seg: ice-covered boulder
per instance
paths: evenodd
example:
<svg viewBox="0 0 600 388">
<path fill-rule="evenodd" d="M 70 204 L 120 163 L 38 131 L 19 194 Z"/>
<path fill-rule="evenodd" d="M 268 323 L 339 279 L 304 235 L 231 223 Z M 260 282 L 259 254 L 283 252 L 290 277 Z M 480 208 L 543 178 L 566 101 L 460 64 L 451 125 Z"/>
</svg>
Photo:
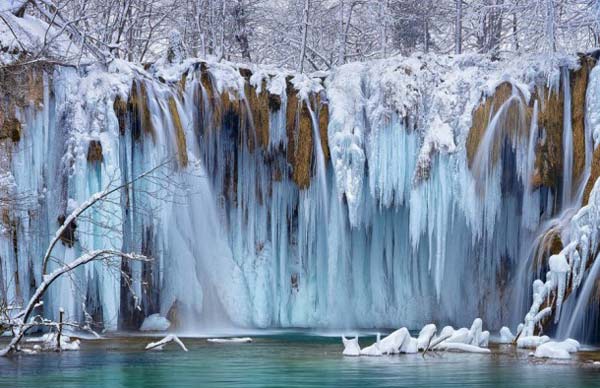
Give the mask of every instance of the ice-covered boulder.
<svg viewBox="0 0 600 388">
<path fill-rule="evenodd" d="M 393 332 L 387 336 L 381 341 L 379 349 L 384 354 L 394 354 L 399 353 L 401 348 L 404 344 L 411 337 L 409 332 L 407 328 L 402 328 Z"/>
<path fill-rule="evenodd" d="M 418 349 L 421 350 L 426 349 L 429 345 L 431 341 L 437 330 L 437 328 L 435 324 L 427 324 L 421 330 L 417 339 L 418 345 Z"/>
<path fill-rule="evenodd" d="M 578 341 L 572 339 L 568 339 L 561 342 L 550 341 L 542 344 L 538 346 L 534 354 L 535 357 L 540 358 L 566 359 L 570 359 L 571 357 L 570 353 L 576 352 L 580 349 L 580 345 Z"/>
<path fill-rule="evenodd" d="M 352 339 L 347 339 L 346 337 L 342 336 L 342 340 L 344 347 L 343 355 L 348 356 L 360 356 L 361 352 L 361 350 L 358 341 L 358 336 Z"/>
<path fill-rule="evenodd" d="M 513 342 L 515 338 L 511 331 L 508 327 L 504 326 L 500 329 L 500 336 L 497 342 L 503 344 L 509 344 Z"/>
</svg>

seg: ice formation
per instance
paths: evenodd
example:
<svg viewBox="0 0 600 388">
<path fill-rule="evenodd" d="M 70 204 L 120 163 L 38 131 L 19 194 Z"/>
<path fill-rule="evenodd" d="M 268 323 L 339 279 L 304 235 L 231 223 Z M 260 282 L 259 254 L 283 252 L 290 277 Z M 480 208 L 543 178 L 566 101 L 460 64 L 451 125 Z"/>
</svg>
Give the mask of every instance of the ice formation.
<svg viewBox="0 0 600 388">
<path fill-rule="evenodd" d="M 570 126 L 571 102 L 576 100 L 568 81 L 580 65 L 575 56 L 524 56 L 513 61 L 493 61 L 482 55 L 441 56 L 420 54 L 341 66 L 327 74 L 297 75 L 269 68 L 183 58 L 185 50 L 172 35 L 173 55 L 145 69 L 116 59 L 104 67 L 86 63 L 78 69 L 58 66 L 42 74 L 29 102 L 8 113 L 22 125 L 19 140 L 1 139 L 11 160 L 0 160 L 5 191 L 34 194 L 31 201 L 4 212 L 0 248 L 2 297 L 16 304 L 25 302 L 42 279 L 41 257 L 61 223 L 67 232 L 51 253 L 57 262 L 70 262 L 87 250 L 110 248 L 149 254 L 153 263 L 95 263 L 54 284 L 45 299 L 44 314 L 52 318 L 63 305 L 69 316 L 82 320 L 86 314 L 103 323 L 105 329 L 138 328 L 145 317 L 155 313 L 172 321 L 178 330 L 199 330 L 208 327 L 398 327 L 417 328 L 431 321 L 469 325 L 469 317 L 480 316 L 497 331 L 501 323 L 517 324 L 532 299 L 527 286 L 534 278 L 531 250 L 538 240 L 537 231 L 551 225 L 579 224 L 562 239 L 579 241 L 552 260 L 549 276 L 534 287 L 534 303 L 525 322 L 526 337 L 549 312 L 541 306 L 555 289 L 564 297 L 567 282 L 583 280 L 589 253 L 597 249 L 596 193 L 593 189 L 588 210 L 572 215 L 581 203 L 582 183 L 591 172 L 591 144 L 597 136 L 598 70 L 592 70 L 588 92 L 584 176 L 541 171 L 538 150 L 549 145 L 553 128 L 546 128 L 548 104 L 561 113 L 560 134 Z M 141 181 L 70 223 L 64 218 L 68 211 L 113 182 L 123 183 L 165 161 L 169 185 L 158 179 Z M 475 322 L 472 327 L 451 332 L 451 342 L 483 347 L 490 336 Z M 421 337 L 401 342 L 406 352 L 421 348 L 432 336 L 431 327 Z M 578 167 L 577 136 L 558 147 Z M 10 36 L 0 31 L 1 46 L 11 46 Z M 572 190 L 563 190 L 563 175 L 574 183 Z M 560 103 L 545 93 L 561 91 Z M 550 187 L 548 175 L 561 181 Z M 115 266 L 131 277 L 130 285 Z M 395 335 L 392 348 L 403 338 Z"/>
<path fill-rule="evenodd" d="M 153 314 L 145 318 L 140 328 L 140 331 L 164 331 L 168 330 L 172 323 L 166 318 L 159 315 L 161 314 Z"/>
</svg>

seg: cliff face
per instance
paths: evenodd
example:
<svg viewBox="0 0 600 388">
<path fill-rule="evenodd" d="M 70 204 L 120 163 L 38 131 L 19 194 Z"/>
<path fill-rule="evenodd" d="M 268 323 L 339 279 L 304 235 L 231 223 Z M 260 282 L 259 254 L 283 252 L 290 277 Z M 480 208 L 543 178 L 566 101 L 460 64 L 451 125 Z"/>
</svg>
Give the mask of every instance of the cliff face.
<svg viewBox="0 0 600 388">
<path fill-rule="evenodd" d="M 598 78 L 593 75 L 595 60 L 590 57 L 545 59 L 530 57 L 512 63 L 492 62 L 480 56 L 439 57 L 417 56 L 344 66 L 321 78 L 264 69 L 190 60 L 177 64 L 152 66 L 146 70 L 117 60 L 107 69 L 35 68 L 21 78 L 7 77 L 18 85 L 5 90 L 0 111 L 2 159 L 2 233 L 0 237 L 0 297 L 10 301 L 24 300 L 41 280 L 40 261 L 50 236 L 72 208 L 108 185 L 127 181 L 164 162 L 166 171 L 149 181 L 140 182 L 75 222 L 53 254 L 58 261 L 69 261 L 85 250 L 106 246 L 154 256 L 153 263 L 116 263 L 122 274 L 98 263 L 55 285 L 44 306 L 50 317 L 62 305 L 74 319 L 88 314 L 109 329 L 137 327 L 144 316 L 157 312 L 174 317 L 183 330 L 228 325 L 263 327 L 376 327 L 419 326 L 430 320 L 464 325 L 480 315 L 491 329 L 520 321 L 531 299 L 529 288 L 534 278 L 546 272 L 548 254 L 560 251 L 568 238 L 560 227 L 587 201 L 597 173 L 594 142 L 600 123 L 593 114 Z"/>
</svg>

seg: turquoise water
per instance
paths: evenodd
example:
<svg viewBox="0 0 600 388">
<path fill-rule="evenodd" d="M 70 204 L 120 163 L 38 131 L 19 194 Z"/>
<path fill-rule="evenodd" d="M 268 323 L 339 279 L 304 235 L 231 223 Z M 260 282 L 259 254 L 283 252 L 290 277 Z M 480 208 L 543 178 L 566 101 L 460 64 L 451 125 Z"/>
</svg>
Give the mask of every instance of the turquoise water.
<svg viewBox="0 0 600 388">
<path fill-rule="evenodd" d="M 259 337 L 251 344 L 211 344 L 201 339 L 183 339 L 190 352 L 182 352 L 172 343 L 164 351 L 146 352 L 142 350 L 149 340 L 145 338 L 115 339 L 83 342 L 81 351 L 22 356 L 0 360 L 0 387 L 273 387 L 441 387 L 600 387 L 600 369 L 593 368 L 584 359 L 598 356 L 594 354 L 579 355 L 580 360 L 559 363 L 539 361 L 527 357 L 527 352 L 516 352 L 510 347 L 496 347 L 492 355 L 439 354 L 417 355 L 404 355 L 376 358 L 348 358 L 341 355 L 342 347 L 339 339 L 300 334 L 287 334 Z M 361 340 L 362 345 L 370 344 L 370 339 Z"/>
</svg>

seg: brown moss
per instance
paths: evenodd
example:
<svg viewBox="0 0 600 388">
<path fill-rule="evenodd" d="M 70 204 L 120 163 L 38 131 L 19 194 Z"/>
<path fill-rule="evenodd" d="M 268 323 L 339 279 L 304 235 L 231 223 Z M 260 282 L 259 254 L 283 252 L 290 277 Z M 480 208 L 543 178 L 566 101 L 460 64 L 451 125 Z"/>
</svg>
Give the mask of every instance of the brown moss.
<svg viewBox="0 0 600 388">
<path fill-rule="evenodd" d="M 37 108 L 41 107 L 43 103 L 44 99 L 44 90 L 43 73 L 40 69 L 33 68 L 26 73 L 27 83 L 27 100 L 31 103 Z"/>
<path fill-rule="evenodd" d="M 216 128 L 220 128 L 222 121 L 222 114 L 221 105 L 216 103 L 215 98 L 215 94 L 210 75 L 204 65 L 200 67 L 202 67 L 200 79 L 202 86 L 206 93 L 207 102 L 210 107 L 212 111 L 212 120 L 213 124 Z M 206 130 L 209 128 L 205 128 L 205 132 Z"/>
<path fill-rule="evenodd" d="M 596 181 L 600 176 L 600 146 L 594 150 L 592 159 L 592 163 L 590 175 L 586 184 L 584 191 L 583 197 L 583 201 L 582 205 L 584 206 L 588 204 L 591 191 Z"/>
<path fill-rule="evenodd" d="M 22 128 L 21 124 L 19 120 L 13 117 L 14 118 L 5 118 L 0 129 L 0 139 L 10 139 L 14 142 L 19 142 L 21 138 Z"/>
<path fill-rule="evenodd" d="M 213 116 L 214 126 L 218 131 L 223 127 L 228 128 L 238 135 L 239 140 L 241 140 L 242 132 L 240 129 L 246 129 L 247 122 L 246 119 L 245 109 L 242 109 L 243 105 L 236 91 L 225 91 L 219 95 L 220 101 L 217 100 L 213 109 Z M 248 136 L 248 145 L 251 152 L 254 148 L 254 136 Z"/>
<path fill-rule="evenodd" d="M 91 140 L 89 143 L 88 147 L 87 158 L 88 162 L 102 162 L 103 160 L 103 151 L 101 142 L 98 140 Z"/>
<path fill-rule="evenodd" d="M 256 139 L 259 145 L 266 149 L 269 143 L 269 96 L 266 90 L 266 82 L 263 81 L 260 93 L 257 94 L 255 89 L 248 83 L 245 84 L 245 92 L 250 109 L 253 121 L 253 127 L 255 132 L 251 137 L 256 136 Z"/>
<path fill-rule="evenodd" d="M 301 107 L 298 122 L 298 132 L 294 150 L 293 173 L 292 177 L 295 183 L 302 189 L 306 188 L 310 185 L 311 171 L 311 165 L 313 149 L 312 128 L 312 122 L 309 109 L 305 103 L 301 103 Z"/>
<path fill-rule="evenodd" d="M 182 322 L 183 322 L 182 317 L 183 310 L 185 309 L 184 305 L 177 300 L 175 300 L 169 309 L 166 317 L 171 324 L 170 329 L 173 330 L 181 328 Z"/>
<path fill-rule="evenodd" d="M 585 168 L 585 118 L 586 96 L 587 86 L 590 72 L 596 61 L 593 57 L 582 56 L 580 59 L 581 65 L 580 69 L 571 73 L 570 82 L 572 98 L 571 104 L 572 114 L 573 146 L 573 181 L 575 185 Z"/>
<path fill-rule="evenodd" d="M 128 110 L 130 114 L 131 126 L 132 134 L 134 139 L 138 140 L 141 136 L 142 131 L 150 134 L 154 142 L 156 139 L 156 134 L 151 120 L 151 116 L 148 104 L 148 96 L 144 82 L 140 82 L 134 81 L 130 93 L 128 103 Z"/>
<path fill-rule="evenodd" d="M 179 93 L 181 98 L 183 98 L 186 86 L 188 73 L 187 72 L 187 71 L 182 74 L 182 75 L 179 82 Z"/>
<path fill-rule="evenodd" d="M 563 92 L 554 92 L 549 95 L 550 91 L 545 87 L 544 93 L 537 93 L 542 96 L 547 96 L 540 99 L 541 105 L 538 115 L 538 125 L 541 131 L 545 132 L 545 140 L 536 148 L 536 157 L 535 166 L 536 172 L 540 176 L 535 178 L 536 187 L 543 186 L 557 190 L 563 174 L 562 143 L 564 101 Z"/>
<path fill-rule="evenodd" d="M 287 96 L 286 119 L 286 133 L 288 141 L 287 150 L 287 156 L 288 162 L 292 163 L 294 159 L 295 142 L 296 128 L 298 124 L 298 120 L 299 102 L 296 92 L 293 86 L 288 82 L 287 89 Z"/>
<path fill-rule="evenodd" d="M 473 112 L 472 123 L 466 142 L 466 148 L 469 167 L 471 167 L 477 152 L 480 143 L 483 138 L 488 125 L 492 109 L 496 110 L 505 102 L 509 99 L 512 94 L 512 86 L 509 82 L 504 82 L 497 87 L 493 96 L 485 99 Z"/>
<path fill-rule="evenodd" d="M 318 115 L 319 132 L 320 136 L 321 144 L 322 149 L 325 160 L 328 160 L 330 157 L 330 152 L 328 144 L 328 138 L 327 134 L 329 119 L 328 105 L 320 101 L 320 107 Z"/>
<path fill-rule="evenodd" d="M 273 113 L 278 112 L 281 108 L 281 96 L 280 96 L 276 94 L 269 94 L 269 108 Z"/>
<path fill-rule="evenodd" d="M 170 96 L 168 105 L 172 120 L 175 131 L 176 142 L 177 146 L 178 159 L 181 166 L 186 167 L 188 163 L 187 147 L 185 134 L 180 118 L 175 100 L 173 96 Z"/>
<path fill-rule="evenodd" d="M 124 136 L 126 128 L 127 107 L 127 103 L 119 96 L 117 96 L 114 101 L 113 106 L 114 111 L 116 116 L 118 120 L 119 129 L 119 133 Z"/>
</svg>

